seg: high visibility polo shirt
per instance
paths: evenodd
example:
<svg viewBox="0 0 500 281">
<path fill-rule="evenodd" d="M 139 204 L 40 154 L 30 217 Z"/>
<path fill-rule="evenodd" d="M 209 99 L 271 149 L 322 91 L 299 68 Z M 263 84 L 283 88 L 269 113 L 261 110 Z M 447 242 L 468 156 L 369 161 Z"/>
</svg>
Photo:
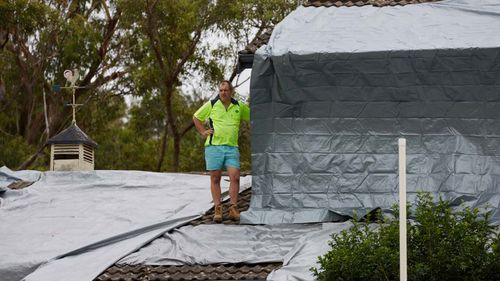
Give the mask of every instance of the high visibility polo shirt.
<svg viewBox="0 0 500 281">
<path fill-rule="evenodd" d="M 203 122 L 208 119 L 210 127 L 214 129 L 214 133 L 206 138 L 205 146 L 214 145 L 225 145 L 238 147 L 238 138 L 240 123 L 241 120 L 250 121 L 250 110 L 247 105 L 231 98 L 231 103 L 227 110 L 218 95 L 217 98 L 207 102 L 194 113 L 194 117 Z"/>
</svg>

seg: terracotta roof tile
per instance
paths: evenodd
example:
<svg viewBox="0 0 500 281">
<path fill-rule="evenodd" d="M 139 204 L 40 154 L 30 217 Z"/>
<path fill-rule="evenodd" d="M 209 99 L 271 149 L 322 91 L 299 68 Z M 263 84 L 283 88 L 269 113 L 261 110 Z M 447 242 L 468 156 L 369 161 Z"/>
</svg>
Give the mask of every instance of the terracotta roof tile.
<svg viewBox="0 0 500 281">
<path fill-rule="evenodd" d="M 269 39 L 271 36 L 274 27 L 270 27 L 259 35 L 254 38 L 245 48 L 245 49 L 239 52 L 241 54 L 254 54 L 258 48 L 268 43 Z"/>
<path fill-rule="evenodd" d="M 20 181 L 13 182 L 7 186 L 7 188 L 14 189 L 20 189 L 25 188 L 33 184 L 35 182 L 28 181 L 18 180 Z"/>
<path fill-rule="evenodd" d="M 251 197 L 251 189 L 248 189 L 242 192 L 241 192 L 238 198 L 238 207 L 240 212 L 245 211 L 249 208 L 250 201 Z M 192 221 L 189 223 L 194 226 L 202 224 L 214 224 L 212 218 L 214 213 L 214 209 L 212 207 L 207 213 L 200 218 Z M 239 224 L 239 222 L 232 221 L 228 217 L 228 211 L 230 204 L 228 200 L 222 203 L 224 211 L 223 216 L 223 224 Z"/>
<path fill-rule="evenodd" d="M 109 269 L 94 280 L 98 281 L 121 280 L 265 280 L 268 274 L 277 268 L 281 267 L 281 263 L 267 263 L 265 264 L 250 265 L 242 264 L 226 264 L 179 266 L 163 266 L 141 265 L 116 265 Z"/>
</svg>

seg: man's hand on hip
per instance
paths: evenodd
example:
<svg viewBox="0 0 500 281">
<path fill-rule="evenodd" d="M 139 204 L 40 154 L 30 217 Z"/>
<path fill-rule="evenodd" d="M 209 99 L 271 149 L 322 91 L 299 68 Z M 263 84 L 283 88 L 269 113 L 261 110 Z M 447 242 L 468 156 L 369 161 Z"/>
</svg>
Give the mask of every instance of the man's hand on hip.
<svg viewBox="0 0 500 281">
<path fill-rule="evenodd" d="M 202 132 L 202 136 L 207 137 L 208 137 L 208 136 L 213 134 L 214 130 L 213 128 L 209 128 Z"/>
</svg>

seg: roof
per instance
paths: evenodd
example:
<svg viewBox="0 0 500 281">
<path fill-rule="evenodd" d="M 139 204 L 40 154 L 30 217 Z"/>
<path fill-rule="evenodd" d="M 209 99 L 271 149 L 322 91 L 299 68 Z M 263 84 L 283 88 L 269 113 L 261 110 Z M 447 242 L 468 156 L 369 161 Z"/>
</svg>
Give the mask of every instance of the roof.
<svg viewBox="0 0 500 281">
<path fill-rule="evenodd" d="M 309 7 L 346 7 L 371 5 L 377 7 L 390 6 L 394 6 L 398 5 L 402 6 L 410 4 L 417 4 L 429 2 L 435 2 L 441 0 L 356 0 L 353 1 L 349 0 L 307 0 L 302 6 Z"/>
<path fill-rule="evenodd" d="M 258 48 L 268 43 L 269 39 L 272 35 L 273 27 L 270 27 L 270 28 L 259 34 L 245 47 L 246 48 L 238 53 L 242 54 L 254 54 Z"/>
<path fill-rule="evenodd" d="M 302 5 L 306 7 L 359 7 L 369 5 L 377 7 L 390 6 L 402 6 L 406 5 L 442 1 L 440 0 L 356 0 L 308 0 Z M 238 62 L 237 68 L 239 73 L 248 68 L 252 68 L 253 62 L 253 56 L 257 50 L 262 46 L 268 44 L 270 38 L 272 34 L 274 27 L 271 27 L 259 34 L 247 45 L 246 45 L 244 50 L 239 51 Z"/>
<path fill-rule="evenodd" d="M 355 6 L 359 7 L 362 6 L 371 5 L 377 7 L 390 6 L 394 6 L 398 5 L 402 6 L 412 4 L 417 4 L 424 3 L 442 1 L 440 0 L 360 0 L 356 1 L 348 0 L 308 0 L 302 5 L 305 7 L 351 7 Z M 274 27 L 271 27 L 260 34 L 259 34 L 247 45 L 246 45 L 244 50 L 239 51 L 239 54 L 253 54 L 262 46 L 268 43 L 273 31 Z"/>
<path fill-rule="evenodd" d="M 85 144 L 95 148 L 99 145 L 89 137 L 75 124 L 74 124 L 69 127 L 57 135 L 51 138 L 47 142 L 47 144 Z"/>
<path fill-rule="evenodd" d="M 271 27 L 261 33 L 256 35 L 256 37 L 246 46 L 244 50 L 239 51 L 237 69 L 238 73 L 240 73 L 245 69 L 252 68 L 253 60 L 253 54 L 262 46 L 268 43 L 272 33 L 274 27 Z"/>
<path fill-rule="evenodd" d="M 138 266 L 120 265 L 112 267 L 95 279 L 95 281 L 114 280 L 173 280 L 261 280 L 265 280 L 269 273 L 282 264 L 262 264 L 253 265 L 243 264 L 229 264 L 181 266 L 147 266 L 149 265 Z"/>
<path fill-rule="evenodd" d="M 199 265 L 166 266 L 164 265 L 155 266 L 149 265 L 120 265 L 116 264 L 110 267 L 94 280 L 96 281 L 127 280 L 159 280 L 157 281 L 167 280 L 265 280 L 268 274 L 272 271 L 281 267 L 283 263 L 260 263 L 258 264 L 221 264 Z M 251 193 L 250 188 L 240 193 L 238 200 L 238 204 L 240 211 L 244 211 L 248 209 L 250 203 Z M 194 226 L 202 224 L 215 224 L 212 220 L 214 210 L 213 208 L 200 218 L 193 220 L 189 224 Z M 224 212 L 223 217 L 228 218 L 227 212 L 230 202 L 227 200 L 223 202 Z M 222 222 L 225 224 L 239 224 L 236 222 L 227 219 Z"/>
<path fill-rule="evenodd" d="M 499 48 L 500 40 L 495 32 L 500 28 L 500 4 L 495 0 L 480 0 L 432 1 L 426 0 L 417 4 L 408 4 L 402 5 L 403 2 L 383 2 L 389 4 L 382 7 L 376 7 L 372 4 L 360 6 L 320 7 L 319 8 L 300 6 L 284 18 L 274 29 L 268 44 L 260 49 L 255 53 L 264 58 L 287 56 L 301 56 L 311 54 L 369 54 L 403 52 L 419 50 L 455 50 L 484 49 Z M 392 5 L 389 3 L 401 3 Z M 359 2 L 360 5 L 366 2 Z"/>
</svg>

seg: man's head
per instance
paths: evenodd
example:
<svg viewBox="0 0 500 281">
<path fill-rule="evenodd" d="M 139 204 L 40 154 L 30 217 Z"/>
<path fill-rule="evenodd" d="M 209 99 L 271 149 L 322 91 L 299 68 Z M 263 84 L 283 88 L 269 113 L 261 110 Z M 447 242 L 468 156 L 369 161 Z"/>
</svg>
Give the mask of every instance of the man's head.
<svg viewBox="0 0 500 281">
<path fill-rule="evenodd" d="M 233 87 L 230 81 L 224 80 L 219 83 L 219 97 L 223 103 L 225 103 L 230 102 L 233 92 Z"/>
</svg>

